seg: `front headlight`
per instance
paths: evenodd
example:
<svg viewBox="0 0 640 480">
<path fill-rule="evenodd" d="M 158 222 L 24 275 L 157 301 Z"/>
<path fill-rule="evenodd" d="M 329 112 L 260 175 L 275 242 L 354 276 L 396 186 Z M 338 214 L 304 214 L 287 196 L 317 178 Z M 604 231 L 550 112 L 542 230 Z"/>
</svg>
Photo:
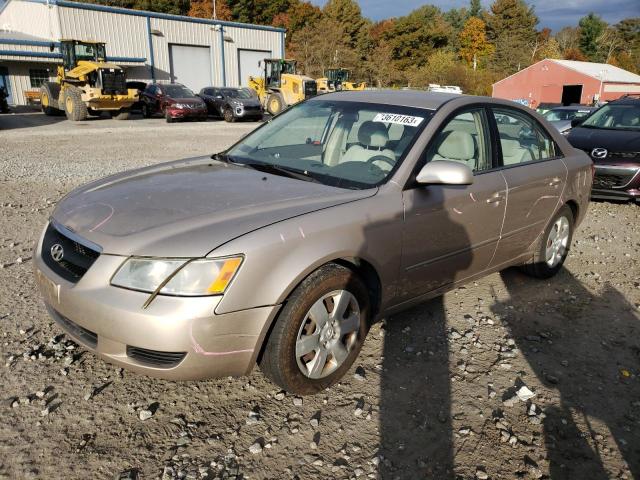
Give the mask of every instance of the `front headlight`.
<svg viewBox="0 0 640 480">
<path fill-rule="evenodd" d="M 186 108 L 186 105 L 181 103 L 177 103 L 173 105 L 173 107 L 178 109 L 182 109 Z"/>
<path fill-rule="evenodd" d="M 192 296 L 219 295 L 223 293 L 234 277 L 242 262 L 243 256 L 214 259 L 196 259 L 192 260 L 176 259 L 166 259 L 130 258 L 123 263 L 111 280 L 111 285 L 151 293 L 158 291 L 159 295 Z"/>
</svg>

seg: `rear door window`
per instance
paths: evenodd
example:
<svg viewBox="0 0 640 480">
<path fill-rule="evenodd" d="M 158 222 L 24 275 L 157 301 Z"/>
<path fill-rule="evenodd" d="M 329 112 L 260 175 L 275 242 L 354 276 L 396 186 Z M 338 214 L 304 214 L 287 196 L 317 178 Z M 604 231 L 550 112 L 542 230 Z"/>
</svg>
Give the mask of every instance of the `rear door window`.
<svg viewBox="0 0 640 480">
<path fill-rule="evenodd" d="M 502 164 L 506 166 L 549 159 L 557 156 L 560 151 L 550 136 L 534 119 L 522 112 L 505 108 L 492 108 L 497 127 L 502 154 Z"/>
</svg>

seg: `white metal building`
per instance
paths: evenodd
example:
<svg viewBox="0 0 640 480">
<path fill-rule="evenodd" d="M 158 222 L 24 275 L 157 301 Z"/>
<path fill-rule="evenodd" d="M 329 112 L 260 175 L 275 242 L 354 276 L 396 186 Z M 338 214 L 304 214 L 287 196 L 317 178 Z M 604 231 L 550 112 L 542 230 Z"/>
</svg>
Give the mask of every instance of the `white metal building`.
<svg viewBox="0 0 640 480">
<path fill-rule="evenodd" d="M 38 90 L 42 82 L 55 76 L 55 64 L 61 62 L 58 41 L 62 39 L 106 41 L 107 59 L 126 68 L 128 80 L 159 81 L 173 81 L 182 83 L 196 91 L 205 86 L 246 86 L 248 76 L 260 73 L 258 62 L 265 58 L 283 58 L 285 31 L 279 28 L 195 18 L 58 0 L 10 0 L 0 7 L 0 85 L 6 84 L 10 94 L 9 104 L 25 104 L 29 95 Z"/>
</svg>

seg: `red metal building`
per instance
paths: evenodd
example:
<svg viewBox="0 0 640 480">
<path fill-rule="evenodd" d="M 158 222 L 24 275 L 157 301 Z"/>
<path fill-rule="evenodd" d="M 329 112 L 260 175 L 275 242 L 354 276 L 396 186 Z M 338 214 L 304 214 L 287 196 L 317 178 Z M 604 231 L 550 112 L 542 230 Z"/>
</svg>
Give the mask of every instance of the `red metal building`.
<svg viewBox="0 0 640 480">
<path fill-rule="evenodd" d="M 640 76 L 609 64 L 564 60 L 544 59 L 508 77 L 493 84 L 493 97 L 512 100 L 535 108 L 542 103 L 550 103 L 567 105 L 574 104 L 592 105 L 596 100 L 607 101 L 616 99 L 626 94 L 640 94 Z"/>
</svg>

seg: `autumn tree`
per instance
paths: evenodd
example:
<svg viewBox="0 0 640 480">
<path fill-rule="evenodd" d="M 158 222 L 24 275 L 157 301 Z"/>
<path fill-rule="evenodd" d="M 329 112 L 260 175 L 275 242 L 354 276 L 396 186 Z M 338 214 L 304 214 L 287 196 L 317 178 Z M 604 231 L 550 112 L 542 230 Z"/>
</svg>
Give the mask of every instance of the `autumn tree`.
<svg viewBox="0 0 640 480">
<path fill-rule="evenodd" d="M 555 34 L 555 38 L 561 51 L 563 55 L 569 50 L 578 48 L 579 44 L 580 33 L 578 28 L 574 27 L 567 26 L 562 28 Z"/>
<path fill-rule="evenodd" d="M 491 62 L 494 68 L 505 73 L 512 73 L 531 64 L 531 48 L 537 37 L 536 27 L 538 19 L 534 12 L 532 7 L 528 6 L 523 0 L 496 0 L 491 6 L 489 11 L 484 16 L 487 27 L 487 36 L 489 40 L 496 48 Z"/>
<path fill-rule="evenodd" d="M 459 35 L 460 45 L 459 55 L 470 64 L 473 64 L 475 70 L 478 62 L 493 53 L 494 49 L 493 45 L 489 43 L 486 37 L 486 26 L 483 20 L 477 17 L 473 16 L 468 19 Z"/>
<path fill-rule="evenodd" d="M 205 18 L 209 19 L 214 18 L 213 1 L 211 0 L 191 0 L 190 8 L 187 14 L 190 17 Z M 227 21 L 232 19 L 231 11 L 225 0 L 215 0 L 216 10 L 215 14 L 217 19 Z"/>
</svg>

